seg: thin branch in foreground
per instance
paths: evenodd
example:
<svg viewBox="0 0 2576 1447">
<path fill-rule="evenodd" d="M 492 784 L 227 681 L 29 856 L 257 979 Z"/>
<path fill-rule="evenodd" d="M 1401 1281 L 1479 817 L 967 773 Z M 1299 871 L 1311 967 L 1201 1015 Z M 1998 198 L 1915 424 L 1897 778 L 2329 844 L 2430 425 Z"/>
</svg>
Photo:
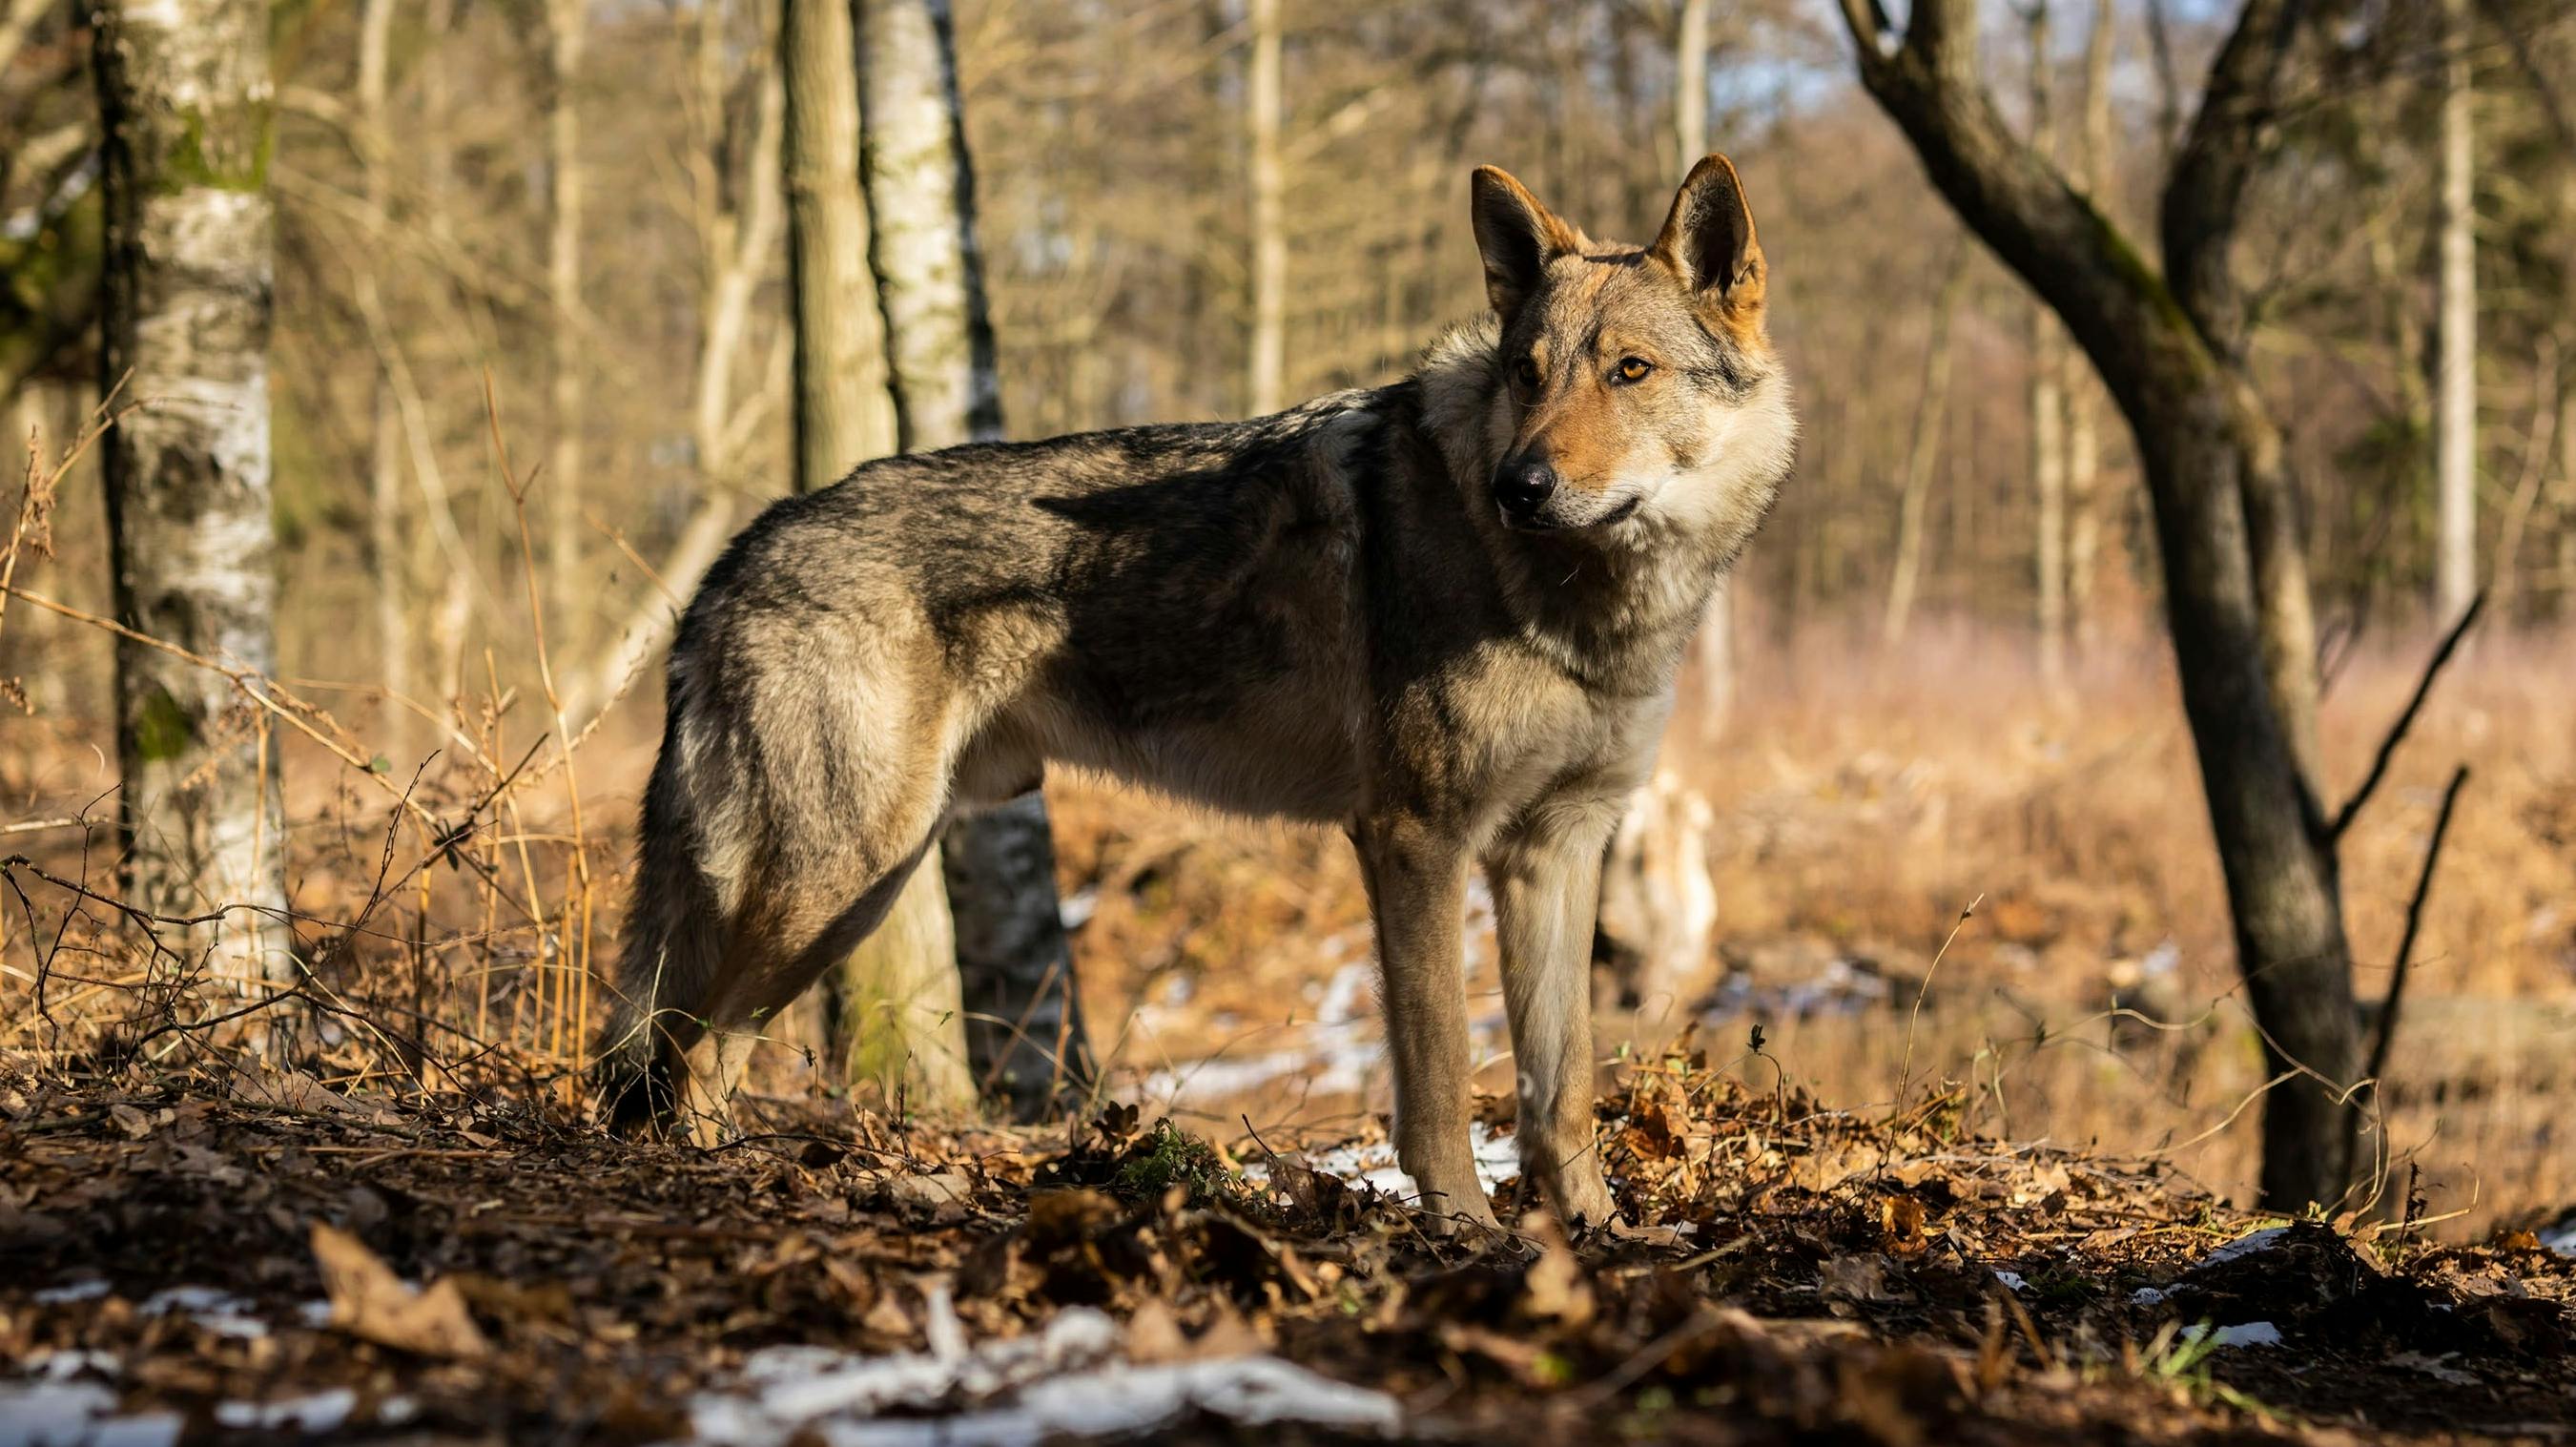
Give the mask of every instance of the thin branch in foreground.
<svg viewBox="0 0 2576 1447">
<path fill-rule="evenodd" d="M 2404 926 L 2392 969 L 2392 978 L 2383 1003 L 2363 1078 L 2373 1083 L 2374 1095 L 2394 1036 L 2412 956 L 2437 864 L 2458 798 L 2471 772 L 2465 763 L 2456 768 L 2445 790 L 2430 836 L 2419 877 L 2407 909 Z"/>
<path fill-rule="evenodd" d="M 2438 676 L 2484 609 L 2489 594 L 2481 589 L 2451 627 L 2429 659 L 2412 696 L 2381 741 L 2369 771 L 2329 825 L 2329 840 L 2339 840 L 2384 780 L 2394 756 L 2423 707 Z"/>
</svg>

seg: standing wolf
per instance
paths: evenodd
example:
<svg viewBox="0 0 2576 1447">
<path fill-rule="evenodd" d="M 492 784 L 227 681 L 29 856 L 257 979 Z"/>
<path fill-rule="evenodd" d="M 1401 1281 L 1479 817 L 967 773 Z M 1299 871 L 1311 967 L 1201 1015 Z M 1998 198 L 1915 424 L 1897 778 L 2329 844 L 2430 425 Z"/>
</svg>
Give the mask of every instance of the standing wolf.
<svg viewBox="0 0 2576 1447">
<path fill-rule="evenodd" d="M 1651 247 L 1595 243 L 1493 167 L 1473 175 L 1473 223 L 1494 318 L 1441 339 L 1411 378 L 1239 423 L 1152 427 L 879 460 L 829 490 L 776 503 L 730 545 L 685 612 L 669 664 L 667 732 L 644 801 L 641 856 L 606 1060 L 614 1117 L 629 1125 L 686 1116 L 701 1134 L 722 1122 L 756 1022 L 778 1011 L 873 929 L 949 815 L 1036 788 L 1049 762 L 1090 768 L 1226 811 L 1341 825 L 1362 860 L 1382 958 L 1399 1157 L 1434 1216 L 1493 1224 L 1468 1148 L 1469 1064 L 1460 931 L 1469 868 L 1482 865 L 1496 902 L 1526 1170 L 1566 1219 L 1603 1223 L 1613 1211 L 1594 1148 L 1588 958 L 1603 847 L 1631 792 L 1649 773 L 1680 659 L 1714 584 L 1756 529 L 1792 459 L 1791 395 L 1764 332 L 1765 268 L 1735 169 L 1713 155 L 1695 165 Z"/>
</svg>

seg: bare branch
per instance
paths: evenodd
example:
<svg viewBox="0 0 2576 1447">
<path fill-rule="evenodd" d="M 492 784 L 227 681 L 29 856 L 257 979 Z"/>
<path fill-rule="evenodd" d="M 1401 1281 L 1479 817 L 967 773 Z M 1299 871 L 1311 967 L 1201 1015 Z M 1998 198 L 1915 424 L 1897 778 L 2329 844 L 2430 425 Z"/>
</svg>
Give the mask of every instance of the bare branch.
<svg viewBox="0 0 2576 1447">
<path fill-rule="evenodd" d="M 2396 1028 L 2414 946 L 2438 861 L 2458 798 L 2471 772 L 2465 763 L 2456 768 L 2445 791 L 2430 836 L 2417 883 L 2409 904 L 2387 994 L 2382 1005 L 2372 1047 L 2362 1079 L 2371 1082 L 2375 1092 L 2385 1066 Z"/>
<path fill-rule="evenodd" d="M 2328 838 L 2340 839 L 2385 778 L 2396 751 L 2424 705 L 2439 674 L 2484 609 L 2488 594 L 2483 590 L 2474 597 L 2431 656 L 2412 696 L 2383 738 L 2368 772 L 2329 826 Z"/>
</svg>

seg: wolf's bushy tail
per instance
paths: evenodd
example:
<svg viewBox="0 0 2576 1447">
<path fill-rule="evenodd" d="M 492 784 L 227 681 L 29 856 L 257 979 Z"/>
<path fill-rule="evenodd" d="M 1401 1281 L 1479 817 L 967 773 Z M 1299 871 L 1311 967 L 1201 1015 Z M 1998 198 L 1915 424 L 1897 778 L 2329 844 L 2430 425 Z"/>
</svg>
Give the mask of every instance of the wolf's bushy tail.
<svg viewBox="0 0 2576 1447">
<path fill-rule="evenodd" d="M 722 955 L 718 908 L 693 852 L 696 834 L 676 772 L 674 741 L 667 738 L 645 795 L 635 871 L 611 1013 L 597 1046 L 594 1079 L 606 1121 L 626 1131 L 669 1119 L 676 1106 L 676 1083 L 670 1076 L 667 1045 L 687 1046 L 693 1039 Z"/>
</svg>

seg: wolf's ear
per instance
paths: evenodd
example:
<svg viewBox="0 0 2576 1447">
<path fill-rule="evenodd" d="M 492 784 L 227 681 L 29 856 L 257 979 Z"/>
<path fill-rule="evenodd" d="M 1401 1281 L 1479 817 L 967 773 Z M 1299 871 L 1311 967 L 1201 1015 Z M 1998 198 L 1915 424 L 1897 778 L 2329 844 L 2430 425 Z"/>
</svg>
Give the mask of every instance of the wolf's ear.
<svg viewBox="0 0 2576 1447">
<path fill-rule="evenodd" d="M 1554 215 L 1512 176 L 1495 166 L 1482 166 L 1472 177 L 1472 214 L 1474 234 L 1482 259 L 1489 301 L 1507 326 L 1524 302 L 1537 290 L 1549 260 L 1581 248 L 1581 234 Z"/>
<path fill-rule="evenodd" d="M 1674 271 L 1703 305 L 1717 303 L 1729 309 L 1759 307 L 1763 299 L 1764 264 L 1737 170 L 1724 155 L 1710 154 L 1695 164 L 1682 186 L 1650 254 Z"/>
</svg>

